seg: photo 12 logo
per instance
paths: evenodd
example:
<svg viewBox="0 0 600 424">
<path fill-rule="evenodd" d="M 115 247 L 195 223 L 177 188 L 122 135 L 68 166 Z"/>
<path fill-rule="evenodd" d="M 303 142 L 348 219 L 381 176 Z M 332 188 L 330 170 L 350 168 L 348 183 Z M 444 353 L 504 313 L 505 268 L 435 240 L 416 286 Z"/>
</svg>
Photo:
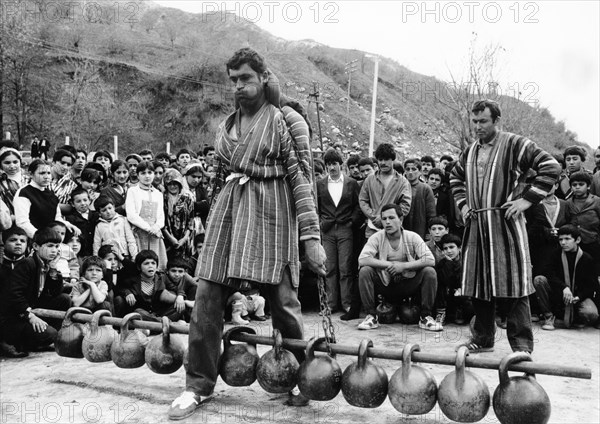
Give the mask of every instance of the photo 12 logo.
<svg viewBox="0 0 600 424">
<path fill-rule="evenodd" d="M 424 1 L 420 2 L 403 1 L 401 9 L 402 23 L 413 23 L 417 22 L 424 23 L 476 23 L 480 22 L 491 23 L 497 23 L 504 19 L 516 23 L 523 23 L 530 24 L 539 22 L 537 15 L 540 8 L 537 2 L 479 2 L 475 1 L 457 2 Z"/>
<path fill-rule="evenodd" d="M 204 20 L 208 20 L 212 16 L 218 16 L 222 22 L 231 21 L 239 22 L 245 20 L 254 23 L 264 22 L 273 23 L 283 22 L 288 23 L 297 23 L 303 20 L 307 20 L 315 23 L 339 23 L 339 5 L 335 2 L 279 2 L 275 1 L 257 2 L 201 2 L 201 11 Z"/>
</svg>

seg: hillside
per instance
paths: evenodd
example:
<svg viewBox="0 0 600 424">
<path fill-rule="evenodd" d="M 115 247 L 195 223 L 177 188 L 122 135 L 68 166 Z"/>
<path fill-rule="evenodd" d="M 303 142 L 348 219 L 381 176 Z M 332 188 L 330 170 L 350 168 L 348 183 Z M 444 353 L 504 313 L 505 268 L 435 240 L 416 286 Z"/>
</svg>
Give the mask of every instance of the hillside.
<svg viewBox="0 0 600 424">
<path fill-rule="evenodd" d="M 30 13 L 8 13 L 2 29 L 2 128 L 26 146 L 33 135 L 44 137 L 59 145 L 68 135 L 74 144 L 89 150 L 111 147 L 113 135 L 119 135 L 122 152 L 132 152 L 148 147 L 161 152 L 169 141 L 173 150 L 188 146 L 196 150 L 205 143 L 212 144 L 216 127 L 225 114 L 233 110 L 231 88 L 226 77 L 224 63 L 233 51 L 244 46 L 251 46 L 265 55 L 273 72 L 279 77 L 284 93 L 298 100 L 308 108 L 313 127 L 317 129 L 316 104 L 308 98 L 316 82 L 320 89 L 322 135 L 327 143 L 342 142 L 347 149 L 367 151 L 374 63 L 362 51 L 331 48 L 311 40 L 292 42 L 276 37 L 245 21 L 223 20 L 217 15 L 190 14 L 144 1 L 93 3 L 67 1 L 23 0 L 19 4 Z M 376 143 L 393 142 L 404 156 L 437 155 L 447 151 L 456 154 L 462 143 L 470 142 L 467 104 L 476 94 L 430 77 L 418 74 L 387 58 L 380 58 L 377 108 Z M 547 109 L 533 107 L 512 97 L 499 96 L 504 112 L 504 129 L 527 135 L 553 153 L 577 142 L 577 136 L 554 119 Z M 348 75 L 343 70 L 351 60 L 356 60 L 356 72 L 352 74 L 349 114 L 347 110 Z M 315 137 L 313 145 L 318 146 L 320 141 Z"/>
</svg>

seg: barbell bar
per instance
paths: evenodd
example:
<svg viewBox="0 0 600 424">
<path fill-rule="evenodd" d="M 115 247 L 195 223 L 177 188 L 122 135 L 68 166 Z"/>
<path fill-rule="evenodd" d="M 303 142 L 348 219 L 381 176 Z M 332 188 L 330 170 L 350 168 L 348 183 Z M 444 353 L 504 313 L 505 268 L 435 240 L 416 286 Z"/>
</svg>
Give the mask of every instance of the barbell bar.
<svg viewBox="0 0 600 424">
<path fill-rule="evenodd" d="M 508 371 L 585 379 L 592 379 L 591 369 L 583 367 L 568 366 L 536 362 L 527 362 L 523 361 L 509 365 Z M 454 366 L 456 361 L 456 353 L 449 354 L 431 353 L 420 351 L 414 351 L 411 358 L 415 362 Z M 466 367 L 498 370 L 501 360 L 482 356 L 469 355 L 466 359 Z M 370 347 L 367 351 L 367 355 L 374 358 L 394 360 L 402 360 L 402 348 L 392 349 Z M 231 341 L 269 345 L 274 343 L 272 337 L 243 333 L 231 334 Z M 157 333 L 162 331 L 161 323 L 138 320 L 132 320 L 129 325 L 134 328 L 150 330 Z M 332 353 L 354 356 L 358 356 L 358 346 L 353 346 L 338 344 L 330 344 Z M 54 319 L 64 319 L 66 312 L 44 309 L 36 309 L 32 311 L 36 316 Z M 292 350 L 306 350 L 307 341 L 295 339 L 283 338 L 283 347 Z M 189 326 L 176 323 L 170 323 L 170 333 L 189 334 Z M 92 314 L 75 313 L 72 317 L 73 322 L 91 323 Z M 113 325 L 120 326 L 122 318 L 108 317 L 100 317 L 100 325 Z M 315 351 L 328 352 L 325 343 L 315 344 Z"/>
</svg>

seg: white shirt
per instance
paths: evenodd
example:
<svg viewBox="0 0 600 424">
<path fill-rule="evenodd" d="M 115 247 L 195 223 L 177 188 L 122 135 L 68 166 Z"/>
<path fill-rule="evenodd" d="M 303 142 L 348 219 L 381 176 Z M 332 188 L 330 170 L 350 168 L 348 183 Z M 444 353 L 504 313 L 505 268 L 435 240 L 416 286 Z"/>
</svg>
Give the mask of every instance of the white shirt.
<svg viewBox="0 0 600 424">
<path fill-rule="evenodd" d="M 333 201 L 335 206 L 337 207 L 341 199 L 342 195 L 344 179 L 343 173 L 340 173 L 340 176 L 338 180 L 333 180 L 330 175 L 328 178 L 328 190 L 331 197 Z"/>
</svg>

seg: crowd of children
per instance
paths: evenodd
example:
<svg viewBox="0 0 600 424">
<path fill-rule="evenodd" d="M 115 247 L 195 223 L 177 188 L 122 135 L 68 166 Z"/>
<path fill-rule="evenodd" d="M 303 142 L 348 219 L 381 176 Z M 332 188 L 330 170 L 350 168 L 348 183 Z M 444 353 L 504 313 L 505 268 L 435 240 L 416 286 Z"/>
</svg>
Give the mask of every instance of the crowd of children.
<svg viewBox="0 0 600 424">
<path fill-rule="evenodd" d="M 116 161 L 108 151 L 96 152 L 89 163 L 87 152 L 67 145 L 58 147 L 51 160 L 34 159 L 26 170 L 21 168 L 21 153 L 10 145 L 0 148 L 0 227 L 2 231 L 0 301 L 0 337 L 2 354 L 14 357 L 24 356 L 31 351 L 50 349 L 60 322 L 35 316 L 35 308 L 64 310 L 77 305 L 93 311 L 104 308 L 117 317 L 136 311 L 145 320 L 160 321 L 161 317 L 189 321 L 197 284 L 193 276 L 209 210 L 216 169 L 213 147 L 206 146 L 199 154 L 182 148 L 173 159 L 164 152 L 155 156 L 149 149 Z M 440 330 L 448 319 L 458 324 L 467 323 L 473 314 L 472 304 L 461 292 L 461 239 L 464 223 L 448 187 L 448 175 L 453 165 L 453 157 L 410 159 L 401 164 L 395 160 L 395 153 L 385 145 L 373 159 L 352 154 L 344 164 L 339 151 L 314 160 L 315 180 L 326 179 L 320 190 L 331 190 L 335 210 L 340 202 L 352 201 L 352 243 L 349 287 L 337 291 L 332 285 L 339 284 L 338 264 L 328 265 L 327 290 L 330 295 L 330 308 L 343 310 L 342 320 L 359 318 L 361 300 L 358 285 L 358 257 L 367 237 L 382 229 L 379 210 L 386 203 L 399 204 L 405 228 L 424 240 L 435 259 L 436 282 L 435 321 L 422 328 Z M 587 152 L 576 146 L 564 151 L 564 172 L 553 193 L 526 212 L 535 288 L 534 317 L 541 316 L 543 330 L 554 330 L 555 317 L 564 318 L 565 325 L 598 325 L 600 240 L 600 148 L 595 154 L 597 168 L 593 174 L 582 167 Z M 232 294 L 228 300 L 233 324 L 265 320 L 268 307 L 258 291 Z M 333 253 L 345 248 L 339 240 L 345 222 L 335 222 L 321 229 L 334 237 Z M 358 181 L 350 187 L 357 193 L 348 201 L 340 184 L 345 179 Z M 372 316 L 367 326 L 363 321 L 361 329 L 377 328 L 377 316 Z M 505 322 L 501 306 L 498 312 L 500 326 Z M 337 171 L 345 164 L 344 176 Z M 408 208 L 406 193 L 412 198 Z M 381 187 L 374 179 L 381 177 Z M 387 299 L 398 303 L 404 299 Z"/>
</svg>

